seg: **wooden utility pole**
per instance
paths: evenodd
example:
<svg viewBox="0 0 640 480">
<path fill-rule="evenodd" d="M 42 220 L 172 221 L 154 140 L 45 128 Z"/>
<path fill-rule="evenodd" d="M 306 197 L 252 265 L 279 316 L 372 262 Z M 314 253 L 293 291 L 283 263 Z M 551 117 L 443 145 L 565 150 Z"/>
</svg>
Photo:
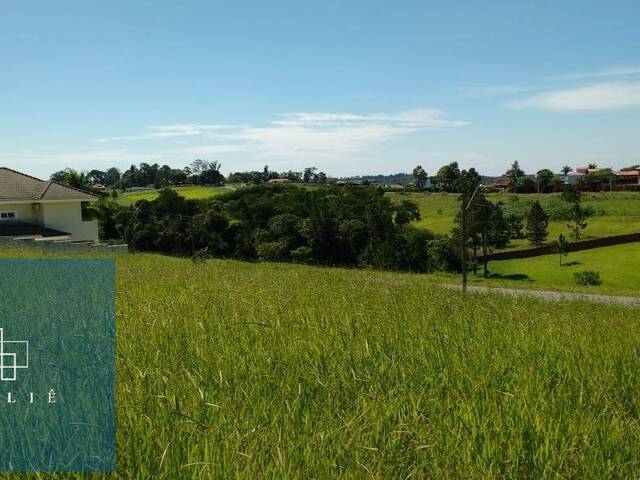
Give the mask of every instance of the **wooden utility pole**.
<svg viewBox="0 0 640 480">
<path fill-rule="evenodd" d="M 190 228 L 191 234 L 191 251 L 192 263 L 196 263 L 195 242 L 195 235 L 194 220 L 192 215 L 191 218 L 191 224 Z"/>
<path fill-rule="evenodd" d="M 467 292 L 467 284 L 468 280 L 467 275 L 467 221 L 468 223 L 467 214 L 468 210 L 472 203 L 476 193 L 483 185 L 479 184 L 474 191 L 466 205 L 464 195 L 461 201 L 461 221 L 462 225 L 461 240 L 462 238 L 461 247 L 461 256 L 462 278 L 462 291 Z"/>
<path fill-rule="evenodd" d="M 460 203 L 462 203 L 461 220 L 462 226 L 461 237 L 462 235 L 461 250 L 461 256 L 462 278 L 462 291 L 467 292 L 467 251 L 466 247 L 467 239 L 467 209 L 465 205 L 464 206 L 464 200 Z"/>
<path fill-rule="evenodd" d="M 487 241 L 487 233 L 486 228 L 483 232 L 482 236 L 483 246 L 483 275 L 486 279 L 488 276 L 488 263 L 487 256 L 488 252 Z"/>
</svg>

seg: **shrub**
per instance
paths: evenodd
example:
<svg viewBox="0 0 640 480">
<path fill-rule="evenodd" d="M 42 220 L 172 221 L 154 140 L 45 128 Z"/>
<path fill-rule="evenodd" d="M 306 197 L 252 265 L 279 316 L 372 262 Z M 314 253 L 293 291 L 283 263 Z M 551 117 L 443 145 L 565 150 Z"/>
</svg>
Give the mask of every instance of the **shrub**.
<svg viewBox="0 0 640 480">
<path fill-rule="evenodd" d="M 594 286 L 601 285 L 602 281 L 599 272 L 593 271 L 582 271 L 574 273 L 574 277 L 576 285 L 587 286 Z"/>
<path fill-rule="evenodd" d="M 294 262 L 301 263 L 311 263 L 313 257 L 313 253 L 312 249 L 306 246 L 302 246 L 290 251 L 291 258 Z"/>
<path fill-rule="evenodd" d="M 257 256 L 259 260 L 268 261 L 278 261 L 286 259 L 287 255 L 287 247 L 286 243 L 277 241 L 271 241 L 269 242 L 264 242 L 256 244 L 256 250 Z"/>
</svg>

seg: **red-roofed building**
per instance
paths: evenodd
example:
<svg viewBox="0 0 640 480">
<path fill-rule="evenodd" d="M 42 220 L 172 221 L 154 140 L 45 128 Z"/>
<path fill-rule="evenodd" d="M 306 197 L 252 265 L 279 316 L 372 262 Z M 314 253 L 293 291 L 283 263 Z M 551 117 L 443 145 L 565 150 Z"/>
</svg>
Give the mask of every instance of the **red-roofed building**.
<svg viewBox="0 0 640 480">
<path fill-rule="evenodd" d="M 614 172 L 614 174 L 617 179 L 617 184 L 629 184 L 633 185 L 640 184 L 640 168 L 632 170 L 625 170 Z"/>
</svg>

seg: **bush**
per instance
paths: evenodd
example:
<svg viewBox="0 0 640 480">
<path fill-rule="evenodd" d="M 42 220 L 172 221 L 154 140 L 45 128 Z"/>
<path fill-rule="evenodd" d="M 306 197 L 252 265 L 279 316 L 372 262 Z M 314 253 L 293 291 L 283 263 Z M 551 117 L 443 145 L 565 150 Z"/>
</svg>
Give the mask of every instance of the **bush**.
<svg viewBox="0 0 640 480">
<path fill-rule="evenodd" d="M 582 271 L 574 273 L 574 277 L 576 285 L 587 286 L 594 286 L 601 285 L 602 281 L 599 272 L 593 271 Z"/>
<path fill-rule="evenodd" d="M 291 259 L 295 262 L 300 263 L 311 263 L 313 257 L 313 253 L 312 249 L 306 246 L 302 246 L 295 249 L 290 252 Z"/>
</svg>

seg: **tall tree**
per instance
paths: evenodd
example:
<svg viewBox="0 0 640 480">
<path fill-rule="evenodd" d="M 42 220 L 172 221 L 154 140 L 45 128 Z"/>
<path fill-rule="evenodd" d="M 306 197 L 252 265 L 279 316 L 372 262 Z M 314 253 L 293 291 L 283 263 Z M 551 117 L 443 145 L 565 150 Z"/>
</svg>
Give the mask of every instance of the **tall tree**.
<svg viewBox="0 0 640 480">
<path fill-rule="evenodd" d="M 574 240 L 578 240 L 583 237 L 583 233 L 587 226 L 586 220 L 590 214 L 582 205 L 582 200 L 581 193 L 576 189 L 569 185 L 567 185 L 564 189 L 561 195 L 562 200 L 571 204 L 567 226 L 571 232 L 571 236 Z"/>
<path fill-rule="evenodd" d="M 545 192 L 549 190 L 552 186 L 554 182 L 555 176 L 551 170 L 547 169 L 543 169 L 538 171 L 536 175 L 536 180 L 539 191 Z"/>
<path fill-rule="evenodd" d="M 581 198 L 577 196 L 577 200 L 573 202 L 570 209 L 569 222 L 566 226 L 570 229 L 571 237 L 575 240 L 580 240 L 583 236 L 584 231 L 588 225 L 586 221 L 588 215 L 586 210 L 582 206 Z"/>
<path fill-rule="evenodd" d="M 539 201 L 535 201 L 532 205 L 527 215 L 526 222 L 527 239 L 534 245 L 538 246 L 542 245 L 548 236 L 548 216 Z"/>
<path fill-rule="evenodd" d="M 513 162 L 513 163 L 509 169 L 505 172 L 505 176 L 509 178 L 513 186 L 517 185 L 519 178 L 524 176 L 525 172 L 521 169 L 517 160 Z"/>
<path fill-rule="evenodd" d="M 212 169 L 215 170 L 219 170 L 220 165 L 219 162 L 210 162 L 206 160 L 197 159 L 190 164 L 191 170 L 195 175 L 199 175 L 204 171 Z"/>
<path fill-rule="evenodd" d="M 444 166 L 439 169 L 436 175 L 437 180 L 439 185 L 441 185 L 444 190 L 449 191 L 453 191 L 453 186 L 459 178 L 461 173 L 457 162 L 452 162 Z"/>
<path fill-rule="evenodd" d="M 562 167 L 561 172 L 564 176 L 567 176 L 572 170 L 572 168 L 570 166 L 566 165 Z"/>
<path fill-rule="evenodd" d="M 106 172 L 105 184 L 110 187 L 114 186 L 120 182 L 121 176 L 120 170 L 114 167 L 110 167 Z"/>
<path fill-rule="evenodd" d="M 316 181 L 317 175 L 317 168 L 315 167 L 308 167 L 304 169 L 304 170 L 302 179 L 304 183 L 311 183 Z"/>
<path fill-rule="evenodd" d="M 421 165 L 417 165 L 413 170 L 412 174 L 413 178 L 413 182 L 416 187 L 420 189 L 426 189 L 428 182 L 428 175 L 425 169 Z"/>
</svg>

